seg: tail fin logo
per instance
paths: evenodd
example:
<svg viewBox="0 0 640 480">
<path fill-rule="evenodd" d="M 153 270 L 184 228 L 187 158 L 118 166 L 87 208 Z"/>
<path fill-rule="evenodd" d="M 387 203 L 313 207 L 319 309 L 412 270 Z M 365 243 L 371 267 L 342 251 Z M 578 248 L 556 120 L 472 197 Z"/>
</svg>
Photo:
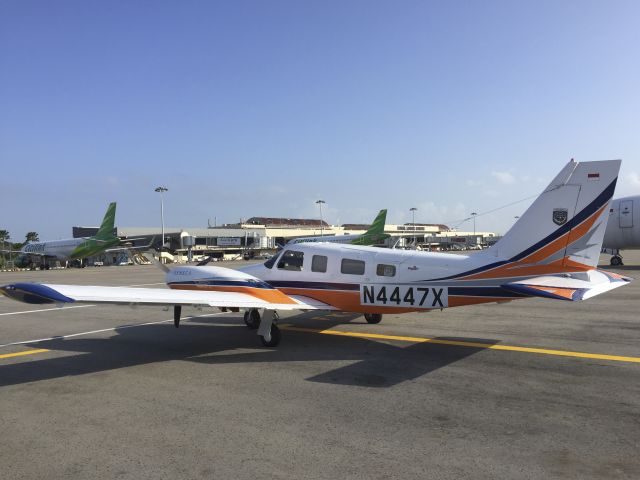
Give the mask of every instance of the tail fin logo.
<svg viewBox="0 0 640 480">
<path fill-rule="evenodd" d="M 567 222 L 568 218 L 568 210 L 564 208 L 557 208 L 553 210 L 553 212 L 552 219 L 555 224 L 560 226 L 565 224 Z"/>
</svg>

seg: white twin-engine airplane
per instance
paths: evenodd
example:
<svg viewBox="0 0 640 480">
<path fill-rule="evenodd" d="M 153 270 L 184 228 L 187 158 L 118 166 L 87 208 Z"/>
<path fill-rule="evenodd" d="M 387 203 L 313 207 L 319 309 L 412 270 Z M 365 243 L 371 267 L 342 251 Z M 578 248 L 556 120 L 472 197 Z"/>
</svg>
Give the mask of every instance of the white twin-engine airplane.
<svg viewBox="0 0 640 480">
<path fill-rule="evenodd" d="M 332 310 L 363 313 L 368 323 L 379 323 L 384 313 L 400 313 L 430 310 L 489 302 L 501 302 L 530 297 L 539 297 L 575 301 L 589 298 L 628 283 L 629 278 L 596 269 L 608 216 L 608 206 L 614 191 L 620 164 L 619 160 L 578 163 L 570 161 L 502 239 L 489 249 L 468 255 L 393 250 L 370 247 L 327 243 L 310 243 L 287 246 L 264 264 L 251 265 L 238 270 L 208 266 L 188 266 L 173 268 L 166 273 L 166 282 L 170 289 L 160 289 L 18 283 L 1 287 L 4 295 L 28 303 L 107 303 L 129 305 L 157 305 L 174 306 L 175 326 L 179 325 L 182 306 L 208 306 L 245 312 L 245 323 L 251 328 L 257 328 L 264 346 L 276 346 L 280 339 L 276 312 L 284 310 Z"/>
</svg>

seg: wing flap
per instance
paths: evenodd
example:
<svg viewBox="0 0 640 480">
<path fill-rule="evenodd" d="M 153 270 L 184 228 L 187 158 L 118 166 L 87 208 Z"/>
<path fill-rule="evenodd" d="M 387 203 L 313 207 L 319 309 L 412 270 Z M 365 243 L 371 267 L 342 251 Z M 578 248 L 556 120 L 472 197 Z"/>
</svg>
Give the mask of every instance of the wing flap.
<svg viewBox="0 0 640 480">
<path fill-rule="evenodd" d="M 627 284 L 633 279 L 610 272 L 594 269 L 589 271 L 559 276 L 550 275 L 534 277 L 524 280 L 503 284 L 502 287 L 508 290 L 528 295 L 570 301 L 584 300 Z"/>
<path fill-rule="evenodd" d="M 299 306 L 298 309 L 313 310 L 324 310 L 328 311 L 333 310 L 338 310 L 338 308 L 315 299 L 309 297 L 297 295 L 289 295 L 290 298 L 297 302 Z"/>
</svg>

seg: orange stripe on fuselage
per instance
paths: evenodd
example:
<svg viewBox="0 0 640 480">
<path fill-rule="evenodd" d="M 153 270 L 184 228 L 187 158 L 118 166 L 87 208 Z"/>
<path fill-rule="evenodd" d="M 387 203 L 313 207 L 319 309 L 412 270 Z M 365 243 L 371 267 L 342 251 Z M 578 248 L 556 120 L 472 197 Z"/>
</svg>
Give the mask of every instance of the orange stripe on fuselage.
<svg viewBox="0 0 640 480">
<path fill-rule="evenodd" d="M 348 291 L 320 290 L 287 287 L 281 290 L 288 295 L 297 295 L 309 297 L 331 305 L 343 311 L 359 313 L 383 313 L 388 314 L 397 313 L 424 312 L 436 309 L 426 309 L 399 307 L 381 306 L 377 305 L 373 306 L 365 306 L 360 303 L 360 296 L 359 292 Z M 463 296 L 456 296 L 448 295 L 448 307 L 454 307 L 485 303 L 491 303 L 507 301 L 518 299 L 513 297 L 485 297 Z"/>
<path fill-rule="evenodd" d="M 201 285 L 189 284 L 174 284 L 169 287 L 178 290 L 216 291 L 241 293 L 249 295 L 271 303 L 284 304 L 296 304 L 296 302 L 281 291 L 277 289 L 267 289 L 242 286 Z"/>
<path fill-rule="evenodd" d="M 449 295 L 448 298 L 448 304 L 449 308 L 456 307 L 487 303 L 505 302 L 509 301 L 518 300 L 527 297 L 484 297 L 462 296 L 453 296 Z"/>
<path fill-rule="evenodd" d="M 297 295 L 309 297 L 330 305 L 338 309 L 346 312 L 369 313 L 406 313 L 418 311 L 422 311 L 422 309 L 417 309 L 402 307 L 376 306 L 365 306 L 360 303 L 360 291 L 347 291 L 319 289 L 297 288 L 287 287 L 280 290 L 287 295 Z"/>
</svg>

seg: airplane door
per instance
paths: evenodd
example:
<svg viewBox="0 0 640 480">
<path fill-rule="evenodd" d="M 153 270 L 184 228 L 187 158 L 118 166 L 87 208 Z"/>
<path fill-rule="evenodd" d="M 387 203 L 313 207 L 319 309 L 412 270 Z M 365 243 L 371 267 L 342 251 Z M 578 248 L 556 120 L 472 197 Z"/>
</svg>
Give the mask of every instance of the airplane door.
<svg viewBox="0 0 640 480">
<path fill-rule="evenodd" d="M 619 224 L 620 228 L 629 228 L 633 227 L 633 200 L 626 200 L 620 201 L 619 208 Z"/>
</svg>

